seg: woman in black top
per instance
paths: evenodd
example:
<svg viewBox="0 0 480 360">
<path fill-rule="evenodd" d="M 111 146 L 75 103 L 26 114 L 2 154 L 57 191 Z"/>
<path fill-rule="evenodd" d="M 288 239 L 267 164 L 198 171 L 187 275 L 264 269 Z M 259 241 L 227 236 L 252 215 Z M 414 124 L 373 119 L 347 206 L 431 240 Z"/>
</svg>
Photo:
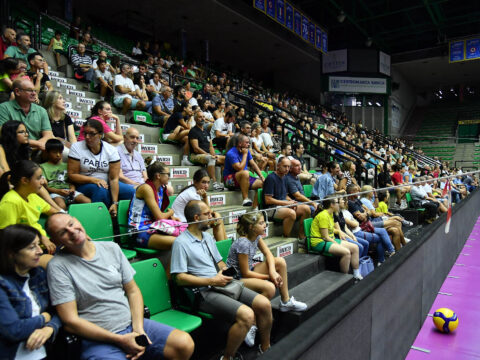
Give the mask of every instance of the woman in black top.
<svg viewBox="0 0 480 360">
<path fill-rule="evenodd" d="M 50 91 L 45 95 L 44 107 L 47 111 L 51 124 L 53 135 L 64 144 L 65 148 L 69 149 L 73 143 L 78 142 L 75 135 L 74 126 L 72 120 L 65 112 L 65 101 L 61 93 L 57 91 Z"/>
</svg>

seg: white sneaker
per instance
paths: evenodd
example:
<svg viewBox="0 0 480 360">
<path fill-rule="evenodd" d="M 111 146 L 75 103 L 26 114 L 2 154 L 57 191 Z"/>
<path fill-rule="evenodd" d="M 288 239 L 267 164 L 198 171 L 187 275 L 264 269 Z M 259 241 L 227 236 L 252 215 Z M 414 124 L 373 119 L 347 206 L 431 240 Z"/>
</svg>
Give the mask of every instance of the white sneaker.
<svg viewBox="0 0 480 360">
<path fill-rule="evenodd" d="M 402 220 L 402 224 L 406 226 L 413 226 L 413 222 L 405 220 Z"/>
<path fill-rule="evenodd" d="M 248 332 L 244 340 L 245 344 L 249 347 L 253 347 L 255 343 L 255 339 L 257 330 L 257 326 L 253 325 Z"/>
<path fill-rule="evenodd" d="M 363 277 L 359 274 L 357 275 L 352 276 L 355 278 L 353 279 L 359 280 L 363 280 Z"/>
<path fill-rule="evenodd" d="M 213 185 L 213 189 L 216 191 L 223 191 L 224 189 L 224 185 L 217 182 L 214 182 Z"/>
<path fill-rule="evenodd" d="M 412 240 L 411 239 L 404 237 L 405 242 L 408 243 Z"/>
<path fill-rule="evenodd" d="M 183 158 L 181 162 L 181 165 L 184 166 L 194 166 L 194 164 L 189 161 L 188 158 Z"/>
<path fill-rule="evenodd" d="M 247 197 L 244 201 L 243 199 L 242 206 L 247 206 L 245 207 L 252 206 L 253 202 L 248 198 Z"/>
<path fill-rule="evenodd" d="M 295 311 L 301 312 L 306 310 L 307 309 L 307 305 L 305 303 L 298 301 L 295 300 L 293 296 L 292 296 L 287 303 L 283 303 L 280 299 L 280 306 L 279 310 L 282 312 Z"/>
<path fill-rule="evenodd" d="M 406 200 L 402 200 L 400 208 L 401 210 L 406 209 L 408 208 L 408 204 L 407 204 Z"/>
</svg>

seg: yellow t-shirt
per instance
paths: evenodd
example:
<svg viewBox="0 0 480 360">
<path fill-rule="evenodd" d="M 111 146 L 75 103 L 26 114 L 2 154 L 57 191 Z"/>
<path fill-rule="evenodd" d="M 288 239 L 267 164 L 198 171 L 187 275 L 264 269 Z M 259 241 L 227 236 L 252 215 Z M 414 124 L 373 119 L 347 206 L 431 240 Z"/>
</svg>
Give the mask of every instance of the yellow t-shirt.
<svg viewBox="0 0 480 360">
<path fill-rule="evenodd" d="M 6 193 L 0 202 L 0 230 L 10 225 L 19 224 L 25 224 L 35 228 L 43 235 L 46 236 L 46 232 L 38 222 L 41 214 L 46 213 L 50 210 L 50 205 L 36 194 L 31 194 L 27 196 L 28 201 L 25 201 L 13 188 L 10 191 Z"/>
<path fill-rule="evenodd" d="M 387 213 L 388 211 L 388 207 L 386 203 L 382 201 L 381 200 L 378 204 L 378 207 L 376 208 L 376 212 L 381 213 Z"/>
<path fill-rule="evenodd" d="M 320 229 L 324 228 L 328 229 L 329 238 L 333 239 L 335 238 L 334 231 L 334 219 L 333 214 L 331 214 L 326 210 L 321 211 L 314 219 L 311 226 L 311 246 L 314 247 L 323 241 Z"/>
</svg>

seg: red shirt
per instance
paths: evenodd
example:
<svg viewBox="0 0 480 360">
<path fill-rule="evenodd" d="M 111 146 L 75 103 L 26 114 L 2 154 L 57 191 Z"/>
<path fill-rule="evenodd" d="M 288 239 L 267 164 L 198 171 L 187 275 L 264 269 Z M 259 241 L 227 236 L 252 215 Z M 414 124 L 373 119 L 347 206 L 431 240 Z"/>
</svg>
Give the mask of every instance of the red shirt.
<svg viewBox="0 0 480 360">
<path fill-rule="evenodd" d="M 402 175 L 400 172 L 395 172 L 391 177 L 393 184 L 396 185 L 403 184 L 403 180 Z"/>
<path fill-rule="evenodd" d="M 10 44 L 6 43 L 3 37 L 4 36 L 0 36 L 0 60 L 2 60 L 4 56 L 4 54 L 7 48 L 12 45 L 12 46 L 16 46 L 16 43 Z"/>
</svg>

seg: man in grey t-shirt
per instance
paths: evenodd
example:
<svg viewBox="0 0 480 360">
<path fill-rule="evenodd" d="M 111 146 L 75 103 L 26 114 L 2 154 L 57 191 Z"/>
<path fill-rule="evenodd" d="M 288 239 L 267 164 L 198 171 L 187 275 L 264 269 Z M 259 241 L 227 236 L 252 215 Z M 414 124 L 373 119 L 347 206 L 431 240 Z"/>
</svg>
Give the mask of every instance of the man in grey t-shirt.
<svg viewBox="0 0 480 360">
<path fill-rule="evenodd" d="M 54 244 L 65 247 L 48 263 L 47 274 L 51 300 L 67 330 L 82 337 L 81 359 L 125 359 L 126 354 L 134 360 L 140 357 L 156 359 L 161 357 L 187 359 L 192 355 L 194 347 L 193 341 L 189 334 L 160 323 L 143 318 L 144 305 L 142 295 L 133 278 L 135 273 L 118 246 L 112 242 L 93 242 L 89 240 L 83 227 L 76 219 L 67 214 L 59 213 L 51 216 L 47 221 L 46 228 Z M 150 345 L 146 347 L 137 344 L 135 337 L 144 334 L 148 337 Z"/>
</svg>

